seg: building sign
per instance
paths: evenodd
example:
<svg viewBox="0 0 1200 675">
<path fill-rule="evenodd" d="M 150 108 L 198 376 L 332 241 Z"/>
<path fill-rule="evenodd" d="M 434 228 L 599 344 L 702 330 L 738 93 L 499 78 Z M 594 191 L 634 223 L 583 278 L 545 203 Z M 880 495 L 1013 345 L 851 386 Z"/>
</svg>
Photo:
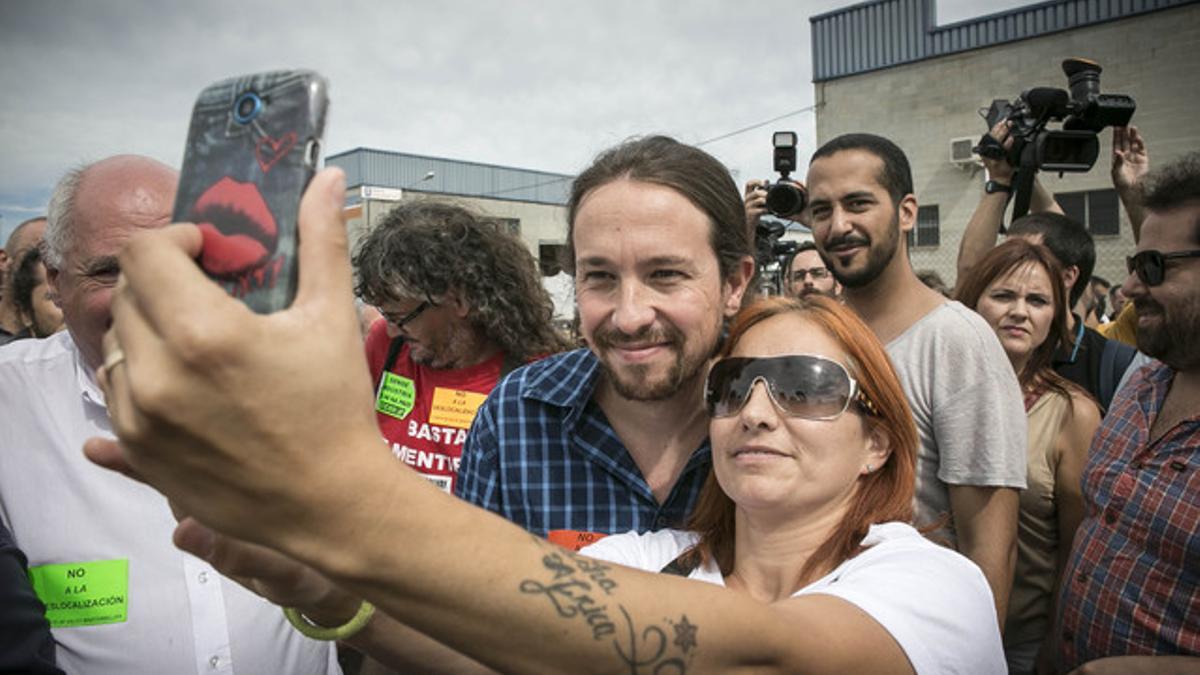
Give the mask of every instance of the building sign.
<svg viewBox="0 0 1200 675">
<path fill-rule="evenodd" d="M 360 187 L 362 199 L 366 200 L 392 202 L 400 201 L 402 198 L 402 190 L 398 188 L 393 188 L 377 186 L 367 186 L 365 185 Z"/>
</svg>

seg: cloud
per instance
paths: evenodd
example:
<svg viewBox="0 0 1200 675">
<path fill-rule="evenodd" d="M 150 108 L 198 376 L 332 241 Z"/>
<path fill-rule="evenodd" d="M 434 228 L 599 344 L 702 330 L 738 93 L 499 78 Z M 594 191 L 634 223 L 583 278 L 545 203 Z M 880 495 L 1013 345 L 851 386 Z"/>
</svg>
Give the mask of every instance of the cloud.
<svg viewBox="0 0 1200 675">
<path fill-rule="evenodd" d="M 192 100 L 202 87 L 231 75 L 284 67 L 309 67 L 324 73 L 331 82 L 331 107 L 325 147 L 328 154 L 362 146 L 566 173 L 579 171 L 598 151 L 631 135 L 660 132 L 694 143 L 812 104 L 809 16 L 849 4 L 846 0 L 770 0 L 752 3 L 609 0 L 577 2 L 447 0 L 439 3 L 232 1 L 164 3 L 147 0 L 106 3 L 78 1 L 0 2 L 0 85 L 7 94 L 0 102 L 0 184 L 12 194 L 47 193 L 62 172 L 75 164 L 121 152 L 143 153 L 174 165 L 180 162 Z M 812 151 L 813 115 L 803 114 L 705 147 L 746 179 L 771 173 L 770 132 L 790 128 L 800 133 L 802 162 Z"/>
</svg>

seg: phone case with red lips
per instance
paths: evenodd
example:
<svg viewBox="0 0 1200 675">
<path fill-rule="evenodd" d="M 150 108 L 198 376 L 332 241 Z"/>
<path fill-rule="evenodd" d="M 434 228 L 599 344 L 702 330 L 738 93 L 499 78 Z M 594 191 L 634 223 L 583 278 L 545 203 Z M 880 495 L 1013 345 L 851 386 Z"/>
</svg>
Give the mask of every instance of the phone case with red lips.
<svg viewBox="0 0 1200 675">
<path fill-rule="evenodd" d="M 174 221 L 195 223 L 203 234 L 203 246 L 198 262 L 205 273 L 257 312 L 269 313 L 289 306 L 296 292 L 297 217 L 301 195 L 316 170 L 327 105 L 326 79 L 311 71 L 293 70 L 269 72 L 232 78 L 214 84 L 200 92 L 193 111 L 174 212 Z"/>
</svg>

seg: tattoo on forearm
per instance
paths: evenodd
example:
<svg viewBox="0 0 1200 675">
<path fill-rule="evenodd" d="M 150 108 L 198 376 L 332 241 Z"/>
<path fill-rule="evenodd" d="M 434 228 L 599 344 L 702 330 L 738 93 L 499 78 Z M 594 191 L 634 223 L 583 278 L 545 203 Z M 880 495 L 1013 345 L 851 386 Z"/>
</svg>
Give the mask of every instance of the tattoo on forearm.
<svg viewBox="0 0 1200 675">
<path fill-rule="evenodd" d="M 630 673 L 685 673 L 692 650 L 696 648 L 698 627 L 683 615 L 677 622 L 665 618 L 663 623 L 674 631 L 674 640 L 669 639 L 667 627 L 658 625 L 638 626 L 625 607 L 615 600 L 618 583 L 609 576 L 612 568 L 608 564 L 555 548 L 554 552 L 544 554 L 541 563 L 550 574 L 549 580 L 525 579 L 518 585 L 521 593 L 546 596 L 560 618 L 571 619 L 582 617 L 587 623 L 595 640 L 611 638 L 615 653 Z M 610 598 L 618 611 L 622 628 L 620 632 L 605 600 Z"/>
<path fill-rule="evenodd" d="M 660 673 L 686 673 L 686 665 L 683 659 L 678 657 L 665 658 L 664 654 L 669 646 L 665 631 L 658 626 L 652 625 L 644 628 L 639 637 L 633 621 L 623 606 L 619 606 L 628 629 L 629 647 L 627 653 L 618 640 L 612 641 L 619 656 L 628 667 L 630 673 L 640 673 L 644 667 L 651 673 L 656 675 Z M 691 644 L 687 646 L 694 646 L 694 627 L 693 627 Z M 639 645 L 646 648 L 639 656 Z M 680 645 L 678 636 L 674 644 Z M 686 622 L 685 615 L 682 622 Z"/>
<path fill-rule="evenodd" d="M 580 559 L 573 566 L 565 559 L 564 554 L 551 553 L 544 556 L 542 560 L 544 567 L 554 573 L 551 582 L 547 584 L 531 579 L 522 581 L 519 588 L 525 594 L 544 594 L 552 603 L 560 617 L 569 618 L 582 615 L 592 630 L 594 639 L 600 639 L 615 634 L 616 628 L 607 613 L 607 605 L 599 604 L 591 593 L 594 587 L 611 596 L 617 584 L 605 576 L 609 568 L 601 563 Z"/>
</svg>

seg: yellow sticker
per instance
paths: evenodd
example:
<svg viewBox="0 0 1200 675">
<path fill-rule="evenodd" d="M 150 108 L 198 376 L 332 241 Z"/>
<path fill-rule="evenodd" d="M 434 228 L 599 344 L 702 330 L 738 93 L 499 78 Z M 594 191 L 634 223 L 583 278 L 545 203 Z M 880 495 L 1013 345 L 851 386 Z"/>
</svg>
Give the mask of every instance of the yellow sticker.
<svg viewBox="0 0 1200 675">
<path fill-rule="evenodd" d="M 46 616 L 52 628 L 77 627 L 125 622 L 127 618 L 128 596 L 128 561 L 124 559 L 44 565 L 29 568 L 29 576 L 33 589 L 46 607 Z"/>
<path fill-rule="evenodd" d="M 434 391 L 429 418 L 429 423 L 434 425 L 464 429 L 468 429 L 473 421 L 478 409 L 486 399 L 488 395 L 472 392 L 436 387 Z"/>
</svg>

